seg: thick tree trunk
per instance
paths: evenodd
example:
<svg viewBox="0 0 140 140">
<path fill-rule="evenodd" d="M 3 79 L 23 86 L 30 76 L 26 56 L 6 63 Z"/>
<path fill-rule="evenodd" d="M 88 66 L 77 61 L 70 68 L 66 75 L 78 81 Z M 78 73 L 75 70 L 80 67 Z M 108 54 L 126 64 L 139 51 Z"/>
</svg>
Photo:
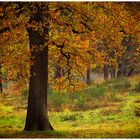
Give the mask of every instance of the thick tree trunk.
<svg viewBox="0 0 140 140">
<path fill-rule="evenodd" d="M 31 55 L 33 59 L 33 63 L 31 66 L 30 75 L 31 73 L 29 88 L 29 90 L 28 105 L 26 122 L 24 131 L 25 130 L 53 130 L 53 129 L 48 119 L 47 108 L 47 96 L 48 78 L 48 48 L 46 45 L 42 51 L 36 50 L 32 50 L 32 55 Z M 38 32 L 33 31 L 29 31 L 30 43 L 31 47 L 36 43 L 34 40 L 35 38 L 43 41 L 42 38 L 39 34 Z M 42 43 L 43 44 L 45 42 L 42 42 Z"/>
<path fill-rule="evenodd" d="M 90 70 L 90 68 L 87 68 L 86 77 L 86 83 L 89 84 L 91 83 Z"/>
<path fill-rule="evenodd" d="M 45 37 L 48 33 L 48 30 L 45 30 L 43 34 L 40 34 L 40 32 L 38 30 L 36 31 L 31 28 L 28 28 L 27 30 L 29 34 L 30 46 L 31 52 L 31 56 L 32 64 L 30 70 L 30 76 L 31 74 L 29 85 L 29 89 L 28 104 L 27 113 L 26 122 L 24 130 L 53 130 L 53 129 L 49 121 L 47 111 L 47 98 L 48 78 L 48 46 L 45 46 Z M 41 16 L 42 18 L 42 12 L 40 8 L 42 7 L 37 7 L 38 12 L 31 17 L 30 22 L 35 21 L 37 22 L 42 21 Z"/>
<path fill-rule="evenodd" d="M 108 80 L 109 76 L 108 65 L 105 64 L 104 67 L 104 79 L 107 80 Z"/>
<path fill-rule="evenodd" d="M 0 63 L 0 93 L 4 92 L 3 91 L 2 82 L 2 72 L 1 68 L 2 70 L 2 65 Z"/>
</svg>

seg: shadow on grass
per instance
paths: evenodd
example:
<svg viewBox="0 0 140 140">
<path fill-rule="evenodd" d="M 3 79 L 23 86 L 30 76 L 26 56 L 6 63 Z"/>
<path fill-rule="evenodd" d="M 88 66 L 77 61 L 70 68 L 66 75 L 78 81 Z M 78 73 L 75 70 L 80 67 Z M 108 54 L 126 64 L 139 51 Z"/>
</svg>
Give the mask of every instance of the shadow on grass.
<svg viewBox="0 0 140 140">
<path fill-rule="evenodd" d="M 70 132 L 66 131 L 19 131 L 15 133 L 11 134 L 6 133 L 0 134 L 0 138 L 140 138 L 140 136 L 139 132 L 129 132 L 129 134 L 127 134 L 127 131 L 122 132 L 117 130 L 112 133 L 111 131 L 106 131 L 102 132 L 102 130 L 98 131 L 100 130 L 84 129 L 83 130 L 69 131 Z"/>
<path fill-rule="evenodd" d="M 72 134 L 68 132 L 64 131 L 19 131 L 15 133 L 8 134 L 8 133 L 9 132 L 0 134 L 0 138 L 68 138 L 72 137 Z"/>
</svg>

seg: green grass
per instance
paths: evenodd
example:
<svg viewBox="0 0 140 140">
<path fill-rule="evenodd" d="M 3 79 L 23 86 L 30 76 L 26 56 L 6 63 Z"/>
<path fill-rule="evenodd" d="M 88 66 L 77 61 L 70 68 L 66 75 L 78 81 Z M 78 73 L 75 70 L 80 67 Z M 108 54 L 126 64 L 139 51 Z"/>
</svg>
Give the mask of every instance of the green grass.
<svg viewBox="0 0 140 140">
<path fill-rule="evenodd" d="M 49 115 L 50 121 L 56 131 L 46 131 L 40 132 L 42 131 L 30 132 L 22 131 L 24 127 L 26 114 L 27 100 L 28 91 L 26 90 L 21 94 L 17 95 L 11 94 L 4 95 L 0 95 L 0 137 L 29 138 L 36 138 L 34 137 L 43 138 L 140 138 L 140 114 L 139 116 L 140 108 L 140 93 L 133 90 L 130 82 L 130 88 L 125 84 L 127 80 L 125 79 L 122 83 L 118 80 L 101 84 L 102 85 L 97 85 L 91 86 L 85 90 L 77 92 L 78 93 L 69 94 L 49 90 Z M 120 86 L 120 82 L 123 86 L 119 89 L 114 87 L 114 83 Z M 133 83 L 134 86 L 134 80 Z"/>
<path fill-rule="evenodd" d="M 9 113 L 13 111 L 13 107 L 11 106 L 4 106 L 1 102 L 0 105 L 0 112 L 4 112 Z"/>
</svg>

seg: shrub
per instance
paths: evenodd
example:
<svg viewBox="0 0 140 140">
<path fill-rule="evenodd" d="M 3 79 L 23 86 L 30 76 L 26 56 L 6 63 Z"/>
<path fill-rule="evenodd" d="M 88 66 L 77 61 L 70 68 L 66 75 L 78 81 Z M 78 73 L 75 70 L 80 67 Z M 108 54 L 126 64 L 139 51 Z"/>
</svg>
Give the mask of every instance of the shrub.
<svg viewBox="0 0 140 140">
<path fill-rule="evenodd" d="M 86 105 L 85 106 L 86 101 L 86 97 L 81 94 L 80 95 L 77 99 L 74 99 L 74 104 L 81 110 L 85 109 Z"/>
<path fill-rule="evenodd" d="M 62 93 L 51 90 L 49 90 L 48 93 L 49 93 L 48 96 L 48 100 L 50 108 L 50 109 L 54 108 L 52 109 L 58 110 L 56 111 L 62 110 L 62 106 L 66 106 L 66 105 L 70 104 L 70 99 L 69 99 L 67 94 L 66 93 Z"/>
<path fill-rule="evenodd" d="M 130 86 L 131 88 L 131 85 L 129 81 L 125 78 L 117 78 L 119 79 L 112 80 L 112 82 L 107 86 L 110 88 L 116 89 L 119 90 L 124 90 L 129 88 Z"/>
<path fill-rule="evenodd" d="M 101 86 L 96 86 L 98 87 L 92 87 L 88 88 L 86 92 L 87 92 L 87 95 L 88 93 L 91 97 L 96 98 L 101 97 L 105 95 L 105 91 L 106 91 L 105 87 Z"/>
<path fill-rule="evenodd" d="M 73 114 L 67 114 L 60 117 L 61 122 L 62 121 L 76 121 L 76 116 Z"/>
</svg>

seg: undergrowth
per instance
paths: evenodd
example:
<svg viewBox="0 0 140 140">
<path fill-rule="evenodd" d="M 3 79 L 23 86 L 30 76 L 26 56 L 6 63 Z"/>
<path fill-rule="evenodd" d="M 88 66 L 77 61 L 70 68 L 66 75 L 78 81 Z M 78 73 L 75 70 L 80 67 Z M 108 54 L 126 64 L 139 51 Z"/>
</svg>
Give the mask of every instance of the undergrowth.
<svg viewBox="0 0 140 140">
<path fill-rule="evenodd" d="M 54 132 L 48 132 L 46 131 L 42 132 L 30 133 L 22 131 L 24 127 L 25 123 L 26 111 L 27 105 L 28 89 L 24 89 L 21 94 L 15 96 L 14 94 L 0 95 L 0 137 L 21 137 L 25 138 L 32 137 L 30 138 L 38 137 L 43 138 L 47 137 L 52 138 L 60 138 L 58 137 L 65 138 L 117 138 L 117 137 L 124 138 L 140 138 L 140 94 L 134 90 L 132 88 L 130 79 L 123 79 L 122 81 L 118 80 L 108 81 L 101 84 L 91 85 L 86 89 L 77 92 L 72 94 L 59 92 L 49 89 L 48 97 L 49 115 L 50 120 L 55 130 Z M 134 89 L 137 84 L 133 82 L 132 80 Z"/>
</svg>

